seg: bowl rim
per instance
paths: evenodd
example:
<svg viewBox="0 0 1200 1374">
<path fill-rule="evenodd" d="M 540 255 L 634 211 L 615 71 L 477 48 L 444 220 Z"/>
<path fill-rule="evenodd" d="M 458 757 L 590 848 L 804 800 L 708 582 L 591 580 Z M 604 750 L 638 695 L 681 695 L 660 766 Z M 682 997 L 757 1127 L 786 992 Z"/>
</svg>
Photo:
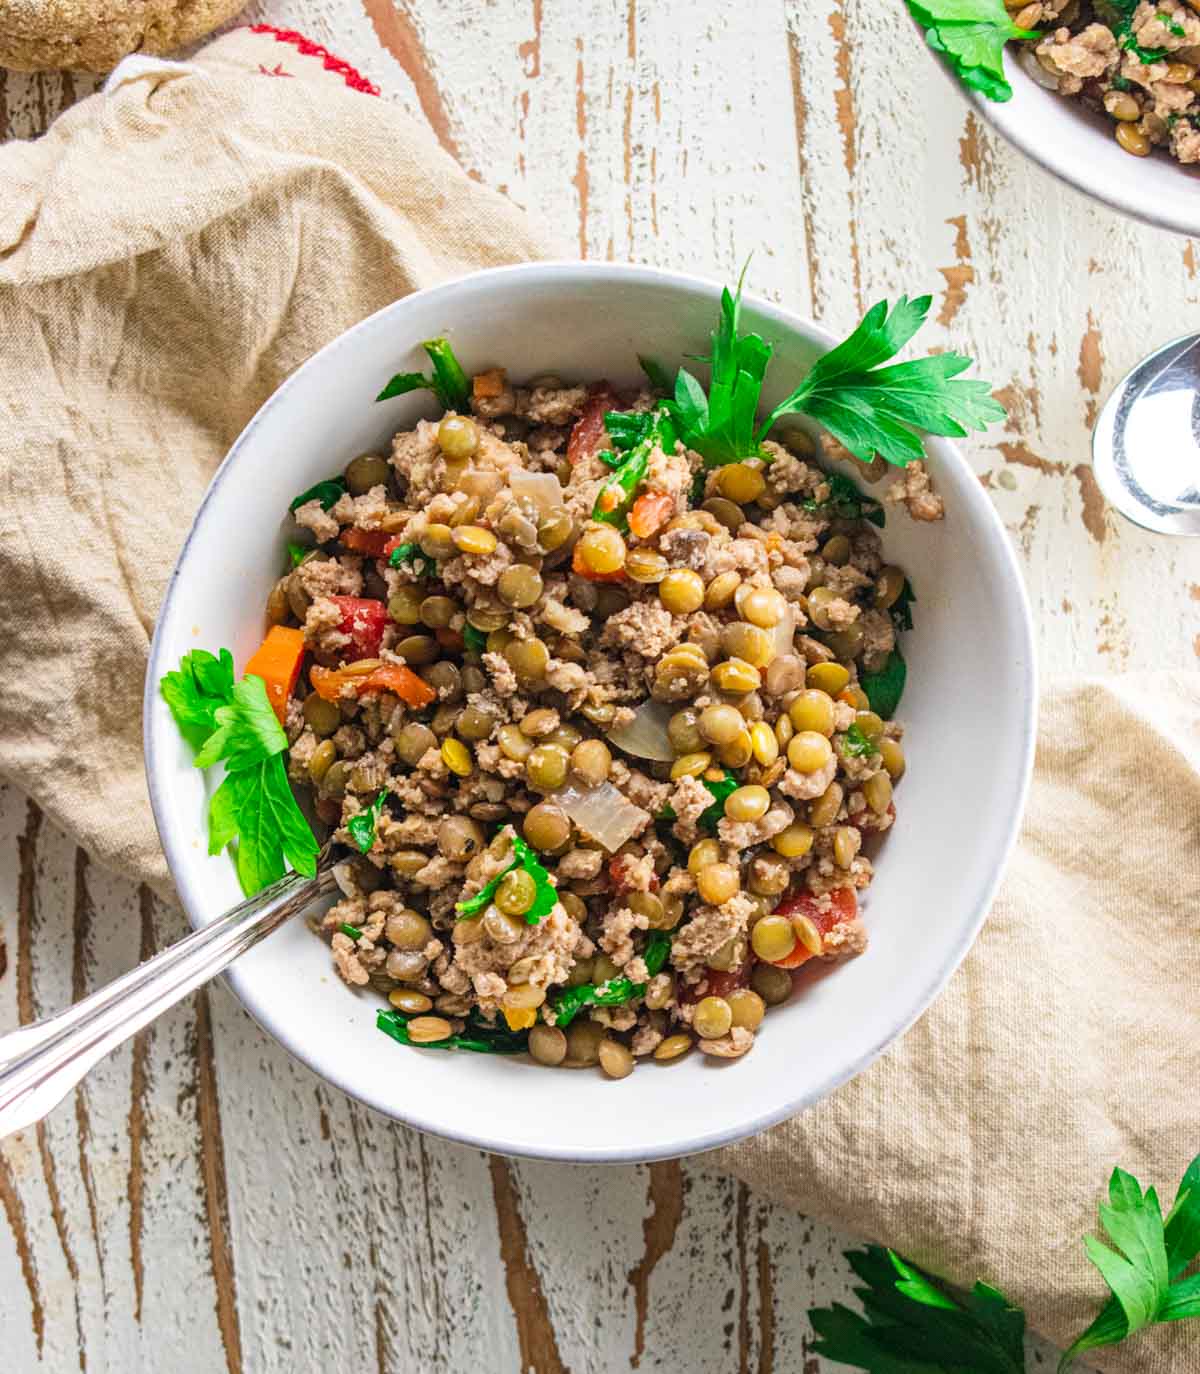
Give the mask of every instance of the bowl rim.
<svg viewBox="0 0 1200 1374">
<path fill-rule="evenodd" d="M 852 1062 L 824 1074 L 817 1083 L 758 1112 L 666 1145 L 586 1148 L 548 1144 L 532 1148 L 477 1131 L 447 1129 L 432 1112 L 365 1094 L 337 1069 L 319 1061 L 310 1044 L 257 1004 L 251 982 L 235 964 L 222 975 L 253 1020 L 310 1070 L 356 1101 L 416 1130 L 483 1150 L 513 1156 L 563 1162 L 629 1164 L 685 1157 L 748 1138 L 806 1109 L 864 1070 L 929 1008 L 969 952 L 987 916 L 1016 844 L 1029 792 L 1036 740 L 1037 710 L 1037 669 L 1030 602 L 1015 551 L 995 507 L 980 489 L 982 519 L 999 546 L 1021 633 L 1025 708 L 1021 722 L 1019 784 L 1010 805 L 1006 835 L 990 873 L 977 892 L 966 919 L 936 974 L 906 1003 L 888 1031 Z M 193 837 L 173 833 L 163 820 L 168 814 L 164 797 L 172 770 L 159 757 L 157 685 L 165 671 L 163 634 L 188 551 L 217 488 L 228 480 L 265 416 L 350 338 L 373 329 L 416 298 L 445 297 L 448 302 L 462 289 L 472 290 L 481 278 L 511 281 L 515 290 L 535 288 L 539 280 L 583 275 L 616 286 L 673 287 L 708 293 L 717 305 L 723 284 L 705 277 L 640 265 L 553 260 L 484 269 L 414 292 L 379 309 L 328 342 L 301 365 L 268 397 L 234 442 L 210 482 L 175 561 L 157 618 L 149 652 L 143 700 L 143 729 L 146 778 L 155 824 L 190 927 L 197 930 L 203 903 L 186 861 Z M 746 294 L 744 302 L 754 313 L 780 330 L 810 336 L 832 348 L 837 339 L 824 328 L 764 298 Z M 974 482 L 974 474 L 956 446 L 945 440 L 935 440 L 941 459 L 956 465 Z"/>
<path fill-rule="evenodd" d="M 1191 216 L 1157 197 L 1137 198 L 1136 177 L 1127 182 L 1109 178 L 1102 190 L 1086 176 L 1087 159 L 1070 157 L 1065 149 L 1061 154 L 1029 139 L 1021 132 L 1020 103 L 1016 91 L 1010 101 L 991 101 L 979 91 L 965 87 L 936 52 L 928 46 L 922 26 L 910 12 L 909 17 L 919 36 L 921 47 L 962 99 L 979 113 L 1014 149 L 1061 183 L 1088 198 L 1144 224 L 1191 237 L 1200 234 L 1200 185 L 1193 177 L 1192 182 L 1197 208 Z M 1007 48 L 1005 62 L 1019 70 L 1020 81 L 1035 84 L 1020 68 L 1012 48 Z M 1182 167 L 1175 163 L 1175 168 L 1182 180 L 1186 175 Z M 1164 161 L 1156 152 L 1154 166 Z M 1055 99 L 1066 102 L 1069 98 L 1055 95 Z"/>
</svg>

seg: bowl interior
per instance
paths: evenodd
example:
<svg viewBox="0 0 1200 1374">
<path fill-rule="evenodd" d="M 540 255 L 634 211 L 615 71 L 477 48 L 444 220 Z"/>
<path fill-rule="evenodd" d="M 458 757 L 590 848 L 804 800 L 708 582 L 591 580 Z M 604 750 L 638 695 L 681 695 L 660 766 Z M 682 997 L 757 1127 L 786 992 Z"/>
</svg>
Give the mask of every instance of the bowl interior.
<svg viewBox="0 0 1200 1374">
<path fill-rule="evenodd" d="M 1160 150 L 1145 159 L 1129 155 L 1115 142 L 1113 119 L 1082 104 L 1079 100 L 1044 89 L 1026 73 L 1010 45 L 1005 66 L 1014 99 L 998 104 L 975 92 L 966 92 L 979 112 L 1026 156 L 1070 185 L 1120 211 L 1151 224 L 1189 235 L 1200 231 L 1200 168 L 1182 165 Z"/>
<path fill-rule="evenodd" d="M 317 1072 L 373 1107 L 425 1130 L 507 1153 L 580 1160 L 642 1160 L 704 1150 L 757 1130 L 816 1100 L 864 1066 L 922 1011 L 965 954 L 987 909 L 1019 823 L 1032 756 L 1034 695 L 1030 616 L 1008 540 L 977 479 L 949 443 L 930 443 L 930 463 L 947 504 L 948 519 L 930 527 L 893 511 L 884 534 L 887 555 L 907 567 L 916 592 L 915 629 L 903 642 L 911 673 L 902 709 L 910 767 L 897 792 L 898 822 L 880 849 L 877 878 L 863 901 L 872 944 L 864 956 L 807 983 L 788 1006 L 771 1012 L 752 1054 L 733 1064 L 694 1056 L 669 1066 L 647 1065 L 617 1085 L 590 1073 L 552 1073 L 521 1060 L 406 1050 L 375 1030 L 376 996 L 353 993 L 332 972 L 327 947 L 297 921 L 242 958 L 229 975 L 236 992 L 255 1018 Z M 246 429 L 211 486 L 173 577 L 153 646 L 146 706 L 148 774 L 158 826 L 190 921 L 203 924 L 240 899 L 232 864 L 206 855 L 205 786 L 153 685 L 192 647 L 231 647 L 240 670 L 261 636 L 265 596 L 285 561 L 286 509 L 293 496 L 364 450 L 383 449 L 394 431 L 433 409 L 419 394 L 373 405 L 372 398 L 393 371 L 423 366 L 416 341 L 445 333 L 469 370 L 503 363 L 516 378 L 551 371 L 570 378 L 637 382 L 639 352 L 673 365 L 686 353 L 705 352 L 719 288 L 654 270 L 561 264 L 496 270 L 415 295 L 378 313 L 325 348 L 286 383 Z M 781 399 L 830 340 L 820 331 L 764 303 L 754 303 L 746 318 L 777 345 L 768 400 Z"/>
</svg>

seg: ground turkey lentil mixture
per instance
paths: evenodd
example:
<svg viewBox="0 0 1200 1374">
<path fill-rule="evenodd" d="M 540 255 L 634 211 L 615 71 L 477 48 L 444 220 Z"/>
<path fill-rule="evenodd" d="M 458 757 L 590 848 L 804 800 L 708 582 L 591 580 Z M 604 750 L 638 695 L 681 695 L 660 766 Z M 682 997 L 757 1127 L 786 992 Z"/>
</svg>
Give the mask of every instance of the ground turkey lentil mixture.
<svg viewBox="0 0 1200 1374">
<path fill-rule="evenodd" d="M 1190 2 L 1135 0 L 1004 0 L 1019 27 L 1039 30 L 1042 36 L 1023 45 L 1022 63 L 1038 83 L 1104 111 L 1115 121 L 1114 134 L 1120 146 L 1133 155 L 1146 157 L 1154 146 L 1165 147 L 1180 163 L 1200 163 L 1200 18 Z"/>
<path fill-rule="evenodd" d="M 708 469 L 678 442 L 653 447 L 627 521 L 594 520 L 613 470 L 606 412 L 648 415 L 656 398 L 544 378 L 521 388 L 496 369 L 472 378 L 470 415 L 451 412 L 396 435 L 389 453 L 354 458 L 336 500 L 302 500 L 294 519 L 316 542 L 269 596 L 271 623 L 303 629 L 306 669 L 286 710 L 290 770 L 349 857 L 335 870 L 343 896 L 320 921 L 342 979 L 387 995 L 408 1043 L 442 1045 L 475 1030 L 526 1034 L 529 1053 L 544 1065 L 593 1066 L 623 1078 L 639 1059 L 674 1060 L 692 1048 L 731 1059 L 749 1050 L 767 1007 L 788 1000 L 800 965 L 855 956 L 867 946 L 856 895 L 873 877 L 867 847 L 894 823 L 893 786 L 905 769 L 900 725 L 875 713 L 860 683 L 894 657 L 897 609 L 909 596 L 904 572 L 886 562 L 868 516 L 878 502 L 848 508 L 820 465 L 815 440 L 798 430 L 754 460 Z M 939 519 L 943 509 L 920 463 L 911 464 L 888 491 L 918 519 Z M 361 821 L 374 822 L 363 854 L 351 842 Z"/>
</svg>

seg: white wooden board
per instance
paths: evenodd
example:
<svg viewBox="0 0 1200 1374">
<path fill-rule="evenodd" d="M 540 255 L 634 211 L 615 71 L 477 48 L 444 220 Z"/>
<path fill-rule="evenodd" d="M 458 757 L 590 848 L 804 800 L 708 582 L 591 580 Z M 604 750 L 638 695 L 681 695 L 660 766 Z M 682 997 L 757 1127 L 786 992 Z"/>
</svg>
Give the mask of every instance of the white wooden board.
<svg viewBox="0 0 1200 1374">
<path fill-rule="evenodd" d="M 1089 423 L 1108 387 L 1152 346 L 1194 327 L 1198 292 L 1194 244 L 1128 223 L 1055 184 L 990 135 L 930 64 L 898 6 L 866 0 L 807 0 L 734 6 L 688 0 L 522 0 L 261 0 L 246 16 L 306 32 L 378 82 L 385 97 L 423 114 L 465 167 L 554 225 L 587 257 L 641 260 L 731 279 L 751 253 L 754 288 L 842 330 L 879 296 L 934 291 L 937 319 L 924 341 L 970 352 L 1012 407 L 1009 430 L 965 446 L 1020 551 L 1038 619 L 1044 669 L 1101 672 L 1195 665 L 1200 652 L 1200 548 L 1141 534 L 1104 510 L 1087 465 Z M 805 1310 L 849 1294 L 844 1235 L 768 1204 L 696 1163 L 602 1170 L 507 1162 L 416 1136 L 358 1110 L 284 1055 L 218 986 L 174 1012 L 103 1066 L 44 1125 L 0 1145 L 0 1369 L 18 1371 L 447 1371 L 671 1370 L 820 1373 Z M 0 1030 L 60 1007 L 183 932 L 183 916 L 94 867 L 13 789 L 0 790 Z M 29 138 L 96 85 L 91 77 L 0 75 L 0 135 Z"/>
</svg>

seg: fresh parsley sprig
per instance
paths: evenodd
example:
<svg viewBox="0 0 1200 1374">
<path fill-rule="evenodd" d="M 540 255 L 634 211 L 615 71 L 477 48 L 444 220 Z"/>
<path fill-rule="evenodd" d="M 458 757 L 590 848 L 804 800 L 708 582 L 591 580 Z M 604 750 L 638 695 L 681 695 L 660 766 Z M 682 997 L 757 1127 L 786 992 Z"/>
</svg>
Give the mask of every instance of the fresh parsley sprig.
<svg viewBox="0 0 1200 1374">
<path fill-rule="evenodd" d="M 920 433 L 960 437 L 1005 417 L 1004 408 L 992 398 L 987 382 L 960 378 L 972 360 L 951 352 L 885 366 L 912 338 L 927 316 L 932 298 L 900 298 L 893 308 L 884 300 L 873 307 L 847 339 L 818 359 L 800 385 L 760 423 L 758 417 L 763 381 L 773 348 L 757 334 L 740 332 L 742 281 L 735 291 L 723 290 L 718 325 L 712 337 L 708 390 L 689 371 L 679 369 L 671 398 L 665 404 L 681 440 L 711 467 L 765 456 L 762 444 L 776 423 L 787 414 L 805 413 L 820 423 L 858 459 L 868 463 L 877 455 L 900 467 L 924 456 Z"/>
<path fill-rule="evenodd" d="M 1092 1235 L 1084 1238 L 1086 1252 L 1113 1295 L 1092 1324 L 1070 1345 L 1059 1367 L 1063 1370 L 1084 1351 L 1115 1344 L 1149 1325 L 1200 1316 L 1200 1274 L 1184 1275 L 1200 1255 L 1200 1155 L 1187 1168 L 1165 1222 L 1154 1187 L 1143 1190 L 1136 1179 L 1118 1167 L 1110 1178 L 1109 1202 L 1098 1205 L 1100 1223 L 1111 1243 L 1111 1247 Z"/>
<path fill-rule="evenodd" d="M 762 438 L 783 415 L 801 412 L 817 420 L 858 459 L 869 463 L 876 454 L 898 467 L 925 456 L 919 432 L 962 438 L 971 430 L 981 431 L 1005 416 L 1004 408 L 992 397 L 989 383 L 959 377 L 971 364 L 970 358 L 954 353 L 937 354 L 886 367 L 880 366 L 911 340 L 927 316 L 932 297 L 926 296 L 911 300 L 902 295 L 891 309 L 885 300 L 873 306 L 850 336 L 818 360 L 796 390 L 773 409 L 761 433 Z"/>
<path fill-rule="evenodd" d="M 598 491 L 592 514 L 594 520 L 624 528 L 628 525 L 628 513 L 641 483 L 646 477 L 651 457 L 657 447 L 673 453 L 676 441 L 675 428 L 664 406 L 652 412 L 626 414 L 611 412 L 605 415 L 605 423 L 616 449 L 625 451 L 623 457 L 608 451 L 596 455 L 614 470 Z"/>
<path fill-rule="evenodd" d="M 547 871 L 537 858 L 535 852 L 521 837 L 514 834 L 512 838 L 514 860 L 499 873 L 476 895 L 455 904 L 459 919 L 466 919 L 484 911 L 491 902 L 500 883 L 507 874 L 522 867 L 535 882 L 535 899 L 524 918 L 527 924 L 536 925 L 552 911 L 557 900 L 557 890 L 551 882 Z"/>
<path fill-rule="evenodd" d="M 1008 41 L 1038 38 L 1039 33 L 1017 27 L 1001 0 L 907 0 L 909 10 L 926 33 L 926 41 L 931 49 L 943 56 L 964 86 L 978 90 L 988 99 L 1002 103 L 1011 99 L 1013 92 L 1004 72 L 1003 50 Z"/>
<path fill-rule="evenodd" d="M 375 399 L 380 401 L 421 389 L 431 389 L 444 409 L 462 412 L 468 409 L 470 394 L 470 383 L 449 342 L 443 338 L 424 341 L 422 346 L 432 362 L 432 377 L 416 372 L 395 374 Z"/>
<path fill-rule="evenodd" d="M 195 766 L 203 769 L 222 761 L 227 774 L 209 802 L 209 854 L 234 846 L 236 869 L 243 892 L 249 896 L 282 877 L 288 866 L 309 877 L 315 873 L 319 846 L 292 793 L 284 761 L 288 740 L 270 704 L 263 679 L 253 674 L 234 682 L 232 655 L 222 648 L 219 657 L 198 649 L 183 656 L 178 670 L 165 675 L 159 689 L 184 737 L 196 751 Z"/>
<path fill-rule="evenodd" d="M 1025 1374 L 1023 1313 L 995 1288 L 978 1281 L 971 1293 L 961 1297 L 890 1250 L 872 1246 L 845 1255 L 865 1287 L 854 1289 L 865 1310 L 860 1314 L 843 1305 L 810 1310 L 809 1318 L 819 1338 L 812 1353 L 877 1374 Z M 1200 1317 L 1200 1274 L 1185 1275 L 1200 1257 L 1200 1155 L 1186 1169 L 1165 1222 L 1154 1188 L 1143 1190 L 1137 1180 L 1118 1167 L 1111 1176 L 1108 1203 L 1099 1205 L 1100 1223 L 1113 1245 L 1085 1236 L 1084 1247 L 1113 1294 L 1095 1320 L 1068 1348 L 1058 1368 L 1062 1374 L 1081 1353 L 1120 1342 L 1150 1324 Z"/>
</svg>

